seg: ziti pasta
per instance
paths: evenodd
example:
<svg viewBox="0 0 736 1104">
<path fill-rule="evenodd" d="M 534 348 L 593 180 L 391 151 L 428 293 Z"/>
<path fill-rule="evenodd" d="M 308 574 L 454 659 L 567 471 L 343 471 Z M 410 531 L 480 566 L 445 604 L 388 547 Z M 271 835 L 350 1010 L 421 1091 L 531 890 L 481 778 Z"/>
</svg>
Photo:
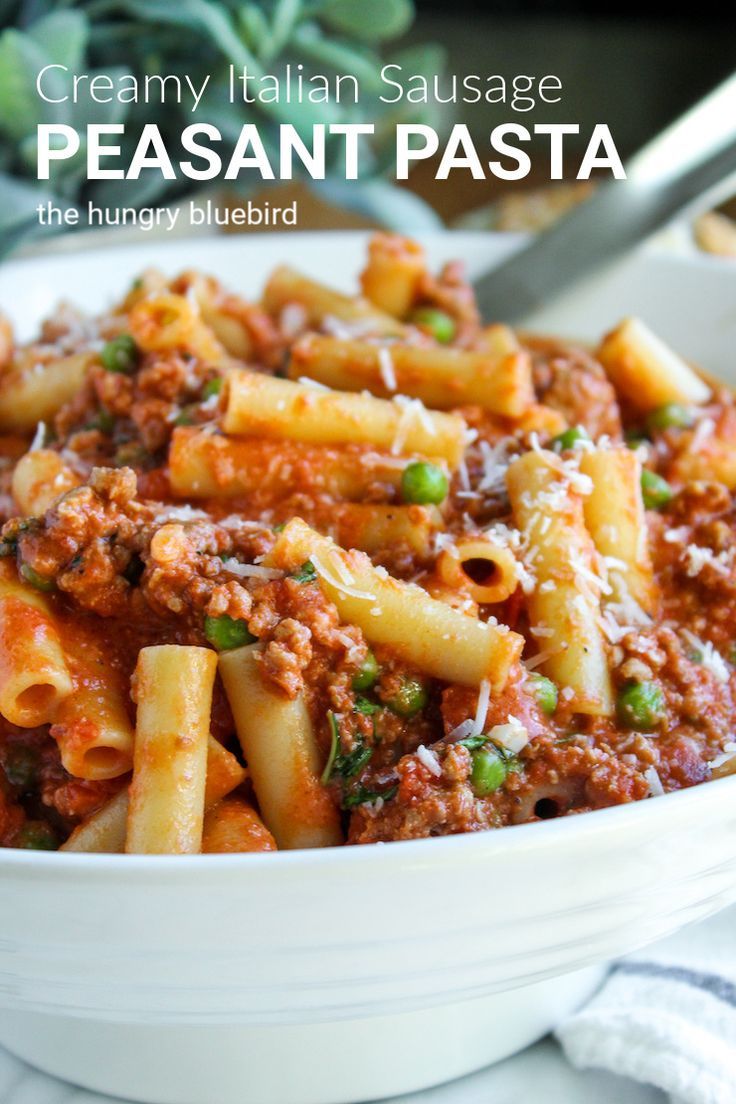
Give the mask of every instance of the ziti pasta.
<svg viewBox="0 0 736 1104">
<path fill-rule="evenodd" d="M 431 273 L 419 243 L 383 233 L 373 240 L 356 295 L 282 267 L 263 275 L 263 299 L 250 302 L 194 269 L 172 279 L 147 271 L 99 318 L 61 307 L 24 346 L 6 328 L 0 379 L 0 844 L 7 847 L 138 853 L 249 852 L 400 840 L 489 829 L 643 799 L 736 771 L 736 459 L 736 406 L 730 391 L 703 377 L 639 319 L 624 319 L 594 350 L 482 323 L 458 264 Z"/>
</svg>

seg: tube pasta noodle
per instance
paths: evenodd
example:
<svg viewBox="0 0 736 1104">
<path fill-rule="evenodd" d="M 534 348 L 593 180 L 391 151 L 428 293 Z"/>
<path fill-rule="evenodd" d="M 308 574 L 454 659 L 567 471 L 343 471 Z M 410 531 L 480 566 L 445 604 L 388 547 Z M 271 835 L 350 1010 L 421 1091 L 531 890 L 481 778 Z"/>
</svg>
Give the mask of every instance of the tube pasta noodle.
<svg viewBox="0 0 736 1104">
<path fill-rule="evenodd" d="M 531 451 L 515 461 L 508 470 L 507 481 L 515 521 L 526 539 L 536 580 L 535 590 L 527 599 L 533 630 L 544 632 L 544 648 L 551 653 L 542 668 L 561 687 L 572 690 L 568 703 L 571 711 L 606 717 L 613 712 L 613 697 L 604 644 L 599 624 L 599 598 L 584 577 L 593 573 L 594 547 L 583 521 L 583 507 L 580 497 L 571 491 L 561 475 L 559 458 L 553 453 Z"/>
<path fill-rule="evenodd" d="M 225 362 L 225 351 L 187 298 L 169 292 L 139 301 L 130 312 L 128 320 L 130 331 L 138 347 L 145 352 L 163 352 L 180 349 L 216 364 Z"/>
<path fill-rule="evenodd" d="M 220 658 L 220 670 L 263 818 L 280 849 L 311 848 L 333 846 L 343 841 L 338 814 L 327 792 L 319 783 L 322 766 L 309 715 L 303 696 L 290 700 L 270 691 L 265 685 L 259 669 L 258 656 L 261 650 L 258 644 L 224 653 Z"/>
<path fill-rule="evenodd" d="M 72 833 L 61 849 L 69 851 L 119 853 L 125 850 L 126 829 L 129 807 L 129 796 L 127 787 L 120 791 Z M 225 797 L 245 781 L 246 771 L 238 762 L 235 756 L 210 735 L 207 744 L 207 771 L 204 802 L 205 812 L 219 805 Z"/>
<path fill-rule="evenodd" d="M 273 315 L 278 315 L 286 307 L 296 303 L 303 309 L 305 325 L 316 327 L 326 319 L 337 319 L 364 332 L 387 336 L 402 336 L 405 332 L 405 327 L 387 313 L 378 309 L 366 300 L 341 294 L 285 266 L 275 269 L 263 291 L 263 307 Z"/>
<path fill-rule="evenodd" d="M 413 306 L 426 271 L 424 250 L 420 245 L 407 238 L 391 234 L 376 234 L 369 244 L 367 265 L 361 276 L 361 284 L 364 296 L 381 310 L 398 319 L 404 319 Z"/>
<path fill-rule="evenodd" d="M 391 402 L 368 395 L 322 390 L 288 381 L 242 371 L 232 373 L 228 379 L 227 402 L 223 423 L 226 433 L 267 438 L 286 438 L 316 444 L 362 443 L 404 454 L 417 453 L 446 460 L 452 468 L 460 462 L 464 448 L 466 425 L 461 417 L 427 410 L 416 402 Z"/>
<path fill-rule="evenodd" d="M 95 360 L 95 354 L 86 352 L 43 363 L 32 355 L 19 355 L 9 369 L 0 376 L 0 431 L 33 431 L 38 423 L 50 421 L 61 407 L 78 393 L 82 387 L 90 364 Z"/>
<path fill-rule="evenodd" d="M 655 600 L 655 589 L 647 536 L 645 515 L 641 489 L 641 464 L 635 452 L 625 448 L 595 450 L 584 453 L 580 461 L 580 470 L 592 480 L 593 492 L 584 498 L 584 516 L 586 526 L 599 553 L 610 561 L 607 573 L 615 601 L 622 602 L 630 595 L 647 614 L 653 611 Z"/>
<path fill-rule="evenodd" d="M 590 348 L 483 322 L 459 262 L 429 268 L 421 245 L 394 233 L 373 238 L 359 296 L 343 294 L 286 267 L 252 276 L 266 287 L 257 303 L 219 282 L 220 272 L 143 273 L 100 315 L 61 305 L 26 343 L 0 318 L 0 847 L 143 854 L 230 854 L 239 868 L 266 861 L 257 852 L 413 839 L 527 822 L 657 796 L 673 788 L 736 771 L 736 510 L 736 392 L 688 365 L 637 319 L 628 318 L 601 341 L 599 364 Z M 707 726 L 693 722 L 691 686 Z"/>
<path fill-rule="evenodd" d="M 276 842 L 253 807 L 240 796 L 224 799 L 205 814 L 202 848 L 203 853 L 262 852 L 276 850 Z"/>
<path fill-rule="evenodd" d="M 332 533 L 339 544 L 369 553 L 397 545 L 405 545 L 421 558 L 426 559 L 431 553 L 435 534 L 443 525 L 438 509 L 419 506 L 391 506 L 345 503 L 332 507 L 329 513 L 332 520 L 319 527 Z"/>
<path fill-rule="evenodd" d="M 417 398 L 431 407 L 448 408 L 477 403 L 491 412 L 512 417 L 521 415 L 534 399 L 529 355 L 521 350 L 498 359 L 488 354 L 454 349 L 393 344 L 380 346 L 374 343 L 345 340 L 317 335 L 306 335 L 293 346 L 289 372 L 290 378 L 310 377 L 330 387 L 359 392 L 367 387 L 376 395 L 388 396 L 397 391 Z"/>
<path fill-rule="evenodd" d="M 363 553 L 343 550 L 296 518 L 280 533 L 268 560 L 269 564 L 291 570 L 309 559 L 317 570 L 321 587 L 336 606 L 343 622 L 357 624 L 371 643 L 389 645 L 407 662 L 429 675 L 468 686 L 477 686 L 487 679 L 496 691 L 503 688 L 512 665 L 520 655 L 524 639 L 502 626 L 496 626 L 469 618 L 430 596 L 418 587 L 393 579 L 375 567 Z"/>
<path fill-rule="evenodd" d="M 238 312 L 239 301 L 223 295 L 216 280 L 204 276 L 196 272 L 187 273 L 178 284 L 186 279 L 188 295 L 193 296 L 196 302 L 203 322 L 209 328 L 216 339 L 231 356 L 241 360 L 247 360 L 254 354 L 254 345 L 249 332 Z"/>
<path fill-rule="evenodd" d="M 140 853 L 194 853 L 200 851 L 204 808 L 207 751 L 212 693 L 217 663 L 216 655 L 208 649 L 173 645 L 161 645 L 141 649 L 136 673 L 138 706 L 133 776 L 127 826 L 126 851 Z"/>
<path fill-rule="evenodd" d="M 509 549 L 491 540 L 471 538 L 457 541 L 452 547 L 441 552 L 437 564 L 438 575 L 449 587 L 464 588 L 474 601 L 483 604 L 503 603 L 516 590 L 519 580 L 516 559 Z"/>
<path fill-rule="evenodd" d="M 398 488 L 408 459 L 378 454 L 369 446 L 355 446 L 351 449 L 313 447 L 300 442 L 228 437 L 201 432 L 196 429 L 181 427 L 174 430 L 169 455 L 170 480 L 173 492 L 181 497 L 230 498 L 263 492 L 273 495 L 287 495 L 297 482 L 301 488 L 347 500 L 362 500 L 370 488 L 378 484 L 384 485 L 389 492 Z"/>
<path fill-rule="evenodd" d="M 670 402 L 703 404 L 710 396 L 710 389 L 695 372 L 639 319 L 629 317 L 604 338 L 597 355 L 615 386 L 636 409 L 645 412 Z"/>
<path fill-rule="evenodd" d="M 7 561 L 0 561 L 0 712 L 10 723 L 23 728 L 31 728 L 53 722 L 61 705 L 72 694 L 73 684 L 59 637 L 58 626 L 49 604 L 40 594 L 18 580 L 13 566 Z"/>
<path fill-rule="evenodd" d="M 41 515 L 62 495 L 80 484 L 81 478 L 55 451 L 44 449 L 39 449 L 27 453 L 18 461 L 13 472 L 12 483 L 12 494 L 21 514 L 27 517 Z"/>
</svg>

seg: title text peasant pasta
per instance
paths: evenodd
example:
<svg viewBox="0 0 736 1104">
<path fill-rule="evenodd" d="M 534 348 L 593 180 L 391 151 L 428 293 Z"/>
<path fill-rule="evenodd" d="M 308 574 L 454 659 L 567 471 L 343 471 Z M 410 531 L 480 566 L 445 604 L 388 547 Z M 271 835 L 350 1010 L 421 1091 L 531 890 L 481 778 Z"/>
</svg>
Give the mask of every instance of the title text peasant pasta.
<svg viewBox="0 0 736 1104">
<path fill-rule="evenodd" d="M 0 840 L 5 847 L 161 854 L 256 852 L 412 839 L 490 829 L 645 799 L 736 771 L 736 406 L 730 392 L 704 377 L 640 319 L 624 319 L 595 349 L 513 331 L 500 320 L 481 321 L 459 263 L 431 272 L 420 244 L 385 233 L 373 238 L 358 290 L 324 286 L 274 260 L 259 301 L 248 301 L 210 274 L 145 272 L 99 317 L 62 304 L 28 345 L 8 340 L 0 378 Z"/>
</svg>

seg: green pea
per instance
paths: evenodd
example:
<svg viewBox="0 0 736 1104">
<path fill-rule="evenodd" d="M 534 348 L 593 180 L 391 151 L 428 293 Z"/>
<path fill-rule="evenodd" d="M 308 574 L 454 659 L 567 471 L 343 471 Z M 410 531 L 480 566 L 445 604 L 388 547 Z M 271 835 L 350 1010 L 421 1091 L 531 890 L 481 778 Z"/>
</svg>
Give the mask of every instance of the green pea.
<svg viewBox="0 0 736 1104">
<path fill-rule="evenodd" d="M 52 592 L 55 588 L 55 581 L 39 574 L 36 570 L 26 563 L 23 563 L 20 568 L 20 575 L 34 588 L 44 592 Z"/>
<path fill-rule="evenodd" d="M 540 709 L 544 713 L 549 716 L 553 715 L 557 707 L 558 701 L 558 690 L 554 683 L 548 678 L 537 672 L 533 672 L 529 677 L 529 681 L 531 685 L 533 694 Z"/>
<path fill-rule="evenodd" d="M 472 753 L 471 783 L 476 796 L 483 797 L 495 792 L 504 782 L 507 776 L 507 765 L 497 751 L 490 747 L 485 747 Z"/>
<path fill-rule="evenodd" d="M 206 381 L 202 390 L 202 397 L 203 401 L 208 399 L 215 395 L 219 395 L 222 389 L 224 381 L 222 377 L 217 377 Z"/>
<path fill-rule="evenodd" d="M 583 427 L 579 425 L 569 428 L 552 439 L 551 444 L 554 450 L 560 452 L 575 448 L 578 443 L 590 440 L 589 435 Z"/>
<path fill-rule="evenodd" d="M 42 850 L 56 850 L 58 846 L 58 841 L 55 833 L 51 827 L 43 821 L 27 821 L 20 831 L 16 841 L 16 846 L 23 849 Z"/>
<path fill-rule="evenodd" d="M 665 505 L 673 498 L 673 490 L 664 478 L 646 468 L 641 472 L 641 484 L 644 506 L 648 509 L 656 509 Z"/>
<path fill-rule="evenodd" d="M 412 717 L 426 706 L 428 699 L 428 695 L 426 687 L 419 679 L 405 676 L 399 689 L 386 704 L 393 712 L 403 717 Z"/>
<path fill-rule="evenodd" d="M 257 638 L 250 632 L 246 620 L 231 618 L 228 614 L 217 617 L 206 617 L 204 624 L 205 637 L 219 651 L 225 651 L 244 646 L 255 642 Z"/>
<path fill-rule="evenodd" d="M 439 504 L 447 497 L 449 486 L 448 479 L 441 467 L 426 461 L 418 461 L 410 464 L 404 469 L 401 481 L 401 495 L 404 502 L 414 504 Z"/>
<path fill-rule="evenodd" d="M 410 317 L 410 321 L 422 329 L 428 331 L 440 344 L 448 344 L 454 339 L 457 329 L 455 321 L 449 314 L 442 310 L 430 307 L 423 307 L 415 310 Z"/>
<path fill-rule="evenodd" d="M 8 751 L 3 765 L 5 776 L 10 784 L 26 791 L 31 788 L 35 780 L 38 763 L 36 752 L 29 747 L 22 745 L 15 745 Z"/>
<path fill-rule="evenodd" d="M 665 712 L 664 696 L 659 686 L 655 682 L 645 681 L 631 683 L 621 689 L 617 699 L 617 712 L 620 722 L 627 727 L 640 731 L 652 731 L 663 720 Z"/>
<path fill-rule="evenodd" d="M 140 354 L 135 341 L 130 334 L 124 333 L 106 343 L 100 354 L 100 358 L 106 370 L 117 373 L 128 374 L 134 371 L 140 358 Z"/>
<path fill-rule="evenodd" d="M 690 408 L 679 403 L 671 402 L 654 409 L 647 417 L 647 427 L 651 430 L 664 430 L 670 428 L 690 428 L 694 423 L 694 414 Z"/>
<path fill-rule="evenodd" d="M 368 690 L 373 687 L 378 678 L 380 671 L 378 663 L 375 656 L 372 651 L 368 651 L 365 660 L 354 677 L 352 683 L 352 688 L 357 691 L 363 691 Z"/>
</svg>

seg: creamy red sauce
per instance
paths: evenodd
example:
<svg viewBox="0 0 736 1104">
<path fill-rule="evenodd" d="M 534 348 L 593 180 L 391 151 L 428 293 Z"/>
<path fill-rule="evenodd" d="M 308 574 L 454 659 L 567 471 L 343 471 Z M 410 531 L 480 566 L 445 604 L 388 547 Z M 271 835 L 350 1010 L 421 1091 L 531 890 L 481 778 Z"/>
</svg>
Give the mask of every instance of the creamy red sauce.
<svg viewBox="0 0 736 1104">
<path fill-rule="evenodd" d="M 204 619 L 226 616 L 243 621 L 264 647 L 259 672 L 271 691 L 291 699 L 304 692 L 324 763 L 333 754 L 341 766 L 321 782 L 342 812 L 348 843 L 398 840 L 489 829 L 625 803 L 705 781 L 730 757 L 736 713 L 733 651 L 736 638 L 736 518 L 730 489 L 707 469 L 712 450 L 736 447 L 736 415 L 731 394 L 721 389 L 707 407 L 694 411 L 695 426 L 649 431 L 641 447 L 645 465 L 669 480 L 674 494 L 666 506 L 647 512 L 647 535 L 657 594 L 654 615 L 605 642 L 614 692 L 639 681 L 654 684 L 663 695 L 664 713 L 653 731 L 639 731 L 617 719 L 571 713 L 561 687 L 552 715 L 540 709 L 526 663 L 545 647 L 531 634 L 522 584 L 501 605 L 477 607 L 468 589 L 449 592 L 436 571 L 438 554 L 461 535 L 475 535 L 496 521 L 514 529 L 503 475 L 509 460 L 533 446 L 531 434 L 514 421 L 468 406 L 460 411 L 476 435 L 442 505 L 438 532 L 423 552 L 402 542 L 371 548 L 372 561 L 471 615 L 495 619 L 526 636 L 525 656 L 479 722 L 483 734 L 513 718 L 527 735 L 523 747 L 506 757 L 504 782 L 482 794 L 473 780 L 474 749 L 451 735 L 477 712 L 478 690 L 443 683 L 408 668 L 389 647 L 376 647 L 377 680 L 365 690 L 353 685 L 370 651 L 361 629 L 344 624 L 314 575 L 271 578 L 237 572 L 240 565 L 258 565 L 273 546 L 279 526 L 296 515 L 352 548 L 363 532 L 325 473 L 342 457 L 357 465 L 375 463 L 375 449 L 359 446 L 298 447 L 292 442 L 264 442 L 260 457 L 251 457 L 250 492 L 185 501 L 172 493 L 168 463 L 172 433 L 207 428 L 217 460 L 215 477 L 222 485 L 233 479 L 232 456 L 221 449 L 221 401 L 207 389 L 224 369 L 183 349 L 143 355 L 131 373 L 108 372 L 96 353 L 102 342 L 125 331 L 135 292 L 119 310 L 101 319 L 83 321 L 65 309 L 45 324 L 33 354 L 43 363 L 76 350 L 95 352 L 80 392 L 56 412 L 47 447 L 59 453 L 79 483 L 35 519 L 21 519 L 11 491 L 12 468 L 30 442 L 18 433 L 0 439 L 0 505 L 4 556 L 48 583 L 47 600 L 68 630 L 97 641 L 134 717 L 130 686 L 140 648 L 156 643 L 209 645 Z M 28 827 L 46 826 L 53 847 L 129 781 L 129 776 L 99 783 L 74 778 L 62 768 L 52 726 L 22 730 L 0 718 L 0 845 L 27 845 Z M 584 426 L 592 439 L 622 443 L 626 432 L 643 429 L 589 350 L 521 334 L 532 359 L 536 401 L 550 411 L 549 425 Z M 239 323 L 251 370 L 281 375 L 294 336 L 264 310 L 226 292 L 208 280 L 224 314 Z M 455 266 L 418 284 L 418 304 L 440 307 L 455 321 L 455 346 L 474 349 L 481 330 L 471 291 Z M 227 698 L 217 681 L 211 732 L 240 757 Z M 367 480 L 357 502 L 400 504 L 396 481 Z M 394 706 L 408 679 L 420 685 L 422 706 L 408 717 Z M 314 779 L 291 798 L 308 822 L 315 814 Z M 211 829 L 211 840 L 229 840 L 231 809 Z M 185 293 L 195 277 L 186 273 L 169 287 Z M 553 434 L 540 427 L 534 442 L 545 446 Z M 248 782 L 242 792 L 257 801 Z M 262 848 L 274 848 L 267 832 Z"/>
</svg>

